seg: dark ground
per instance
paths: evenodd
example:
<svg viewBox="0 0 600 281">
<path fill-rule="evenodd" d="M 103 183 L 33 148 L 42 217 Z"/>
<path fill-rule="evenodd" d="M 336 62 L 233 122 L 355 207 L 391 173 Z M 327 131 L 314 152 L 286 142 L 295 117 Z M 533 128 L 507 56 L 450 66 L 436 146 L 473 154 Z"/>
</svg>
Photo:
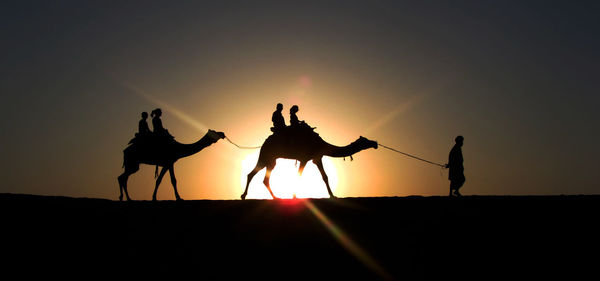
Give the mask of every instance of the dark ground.
<svg viewBox="0 0 600 281">
<path fill-rule="evenodd" d="M 302 201 L 282 200 L 152 202 L 144 201 L 124 202 L 96 199 L 0 194 L 2 261 L 0 265 L 3 276 L 7 274 L 54 276 L 79 276 L 86 279 L 96 277 L 151 276 L 191 278 L 198 280 L 228 279 L 271 280 L 309 279 L 316 280 L 372 280 L 381 278 L 346 249 Z M 309 201 L 315 206 L 369 255 L 395 280 L 474 277 L 485 280 L 502 277 L 513 279 L 551 277 L 567 277 L 571 279 L 596 279 L 599 262 L 600 238 L 599 232 L 600 196 L 467 196 L 461 198 L 431 197 L 315 199 Z"/>
</svg>

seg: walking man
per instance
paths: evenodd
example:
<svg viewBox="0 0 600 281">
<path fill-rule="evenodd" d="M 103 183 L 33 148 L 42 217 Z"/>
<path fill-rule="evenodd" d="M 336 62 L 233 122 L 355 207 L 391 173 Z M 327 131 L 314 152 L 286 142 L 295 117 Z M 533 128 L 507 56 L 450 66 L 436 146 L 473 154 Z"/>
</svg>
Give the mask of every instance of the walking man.
<svg viewBox="0 0 600 281">
<path fill-rule="evenodd" d="M 463 136 L 458 135 L 455 139 L 455 144 L 451 150 L 449 154 L 449 160 L 445 167 L 449 168 L 449 172 L 450 188 L 449 196 L 461 196 L 459 190 L 466 181 L 464 174 L 462 148 L 464 140 Z"/>
</svg>

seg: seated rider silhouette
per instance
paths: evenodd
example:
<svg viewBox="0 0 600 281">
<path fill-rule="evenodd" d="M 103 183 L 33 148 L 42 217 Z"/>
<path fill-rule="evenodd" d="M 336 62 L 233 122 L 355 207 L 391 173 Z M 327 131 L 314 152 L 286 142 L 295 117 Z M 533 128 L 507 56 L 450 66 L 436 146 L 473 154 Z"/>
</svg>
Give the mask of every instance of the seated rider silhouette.
<svg viewBox="0 0 600 281">
<path fill-rule="evenodd" d="M 312 127 L 307 124 L 304 120 L 299 120 L 296 114 L 299 110 L 299 108 L 297 105 L 293 105 L 290 109 L 290 124 L 289 128 L 294 131 L 306 130 L 307 131 L 313 131 L 317 128 L 316 127 Z"/>
<path fill-rule="evenodd" d="M 138 126 L 138 132 L 136 133 L 134 138 L 130 140 L 129 144 L 131 144 L 142 141 L 146 141 L 149 136 L 151 136 L 151 132 L 148 126 L 147 120 L 148 116 L 148 112 L 142 112 L 141 117 L 143 118 L 139 121 Z"/>
<path fill-rule="evenodd" d="M 296 114 L 299 110 L 299 108 L 297 105 L 293 105 L 290 109 L 290 127 L 294 128 L 298 128 L 300 126 L 300 122 Z"/>
<path fill-rule="evenodd" d="M 296 145 L 294 144 L 303 140 L 308 140 L 313 138 L 319 135 L 313 130 L 317 127 L 310 127 L 304 120 L 299 120 L 296 114 L 299 110 L 298 105 L 293 105 L 290 109 L 290 125 L 288 128 L 288 137 L 292 139 L 290 139 L 291 145 Z"/>
<path fill-rule="evenodd" d="M 284 118 L 282 114 L 283 106 L 281 103 L 278 103 L 276 107 L 276 111 L 273 112 L 272 116 L 273 128 L 271 128 L 271 132 L 278 133 L 282 132 L 284 131 L 286 127 Z"/>
<path fill-rule="evenodd" d="M 147 112 L 142 112 L 141 117 L 143 118 L 139 121 L 138 128 L 138 136 L 141 137 L 146 137 L 150 135 L 151 133 L 147 122 L 148 114 Z"/>
<path fill-rule="evenodd" d="M 153 135 L 159 139 L 160 140 L 171 139 L 173 138 L 167 130 L 163 127 L 162 122 L 160 118 L 162 114 L 162 112 L 160 108 L 156 108 L 151 112 L 153 129 Z"/>
</svg>

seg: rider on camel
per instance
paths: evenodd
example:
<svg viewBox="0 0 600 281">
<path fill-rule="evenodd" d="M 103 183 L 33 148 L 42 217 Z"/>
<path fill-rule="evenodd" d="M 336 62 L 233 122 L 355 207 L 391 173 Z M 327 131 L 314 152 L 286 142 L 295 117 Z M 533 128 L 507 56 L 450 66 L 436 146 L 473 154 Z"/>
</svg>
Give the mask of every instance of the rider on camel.
<svg viewBox="0 0 600 281">
<path fill-rule="evenodd" d="M 272 117 L 273 127 L 272 131 L 275 132 L 280 132 L 286 128 L 285 122 L 284 118 L 282 114 L 283 106 L 281 103 L 278 103 L 276 107 L 276 111 L 273 112 Z"/>
<path fill-rule="evenodd" d="M 290 109 L 290 127 L 293 127 L 298 128 L 300 124 L 300 122 L 296 114 L 299 111 L 299 107 L 297 105 L 293 105 Z"/>
</svg>

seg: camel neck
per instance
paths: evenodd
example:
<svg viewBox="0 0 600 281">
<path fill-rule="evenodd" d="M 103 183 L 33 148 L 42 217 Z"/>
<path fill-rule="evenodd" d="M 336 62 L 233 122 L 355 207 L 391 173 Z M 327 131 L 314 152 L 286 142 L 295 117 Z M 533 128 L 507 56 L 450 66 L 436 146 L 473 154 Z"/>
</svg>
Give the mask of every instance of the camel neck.
<svg viewBox="0 0 600 281">
<path fill-rule="evenodd" d="M 194 143 L 190 144 L 183 144 L 180 146 L 178 158 L 183 158 L 197 153 L 203 149 L 218 141 L 215 139 L 207 133 L 206 135 L 199 140 Z"/>
<path fill-rule="evenodd" d="M 326 144 L 326 148 L 324 154 L 324 155 L 332 157 L 348 157 L 362 150 L 355 142 L 352 143 L 346 146 L 337 146 L 327 143 Z"/>
</svg>

